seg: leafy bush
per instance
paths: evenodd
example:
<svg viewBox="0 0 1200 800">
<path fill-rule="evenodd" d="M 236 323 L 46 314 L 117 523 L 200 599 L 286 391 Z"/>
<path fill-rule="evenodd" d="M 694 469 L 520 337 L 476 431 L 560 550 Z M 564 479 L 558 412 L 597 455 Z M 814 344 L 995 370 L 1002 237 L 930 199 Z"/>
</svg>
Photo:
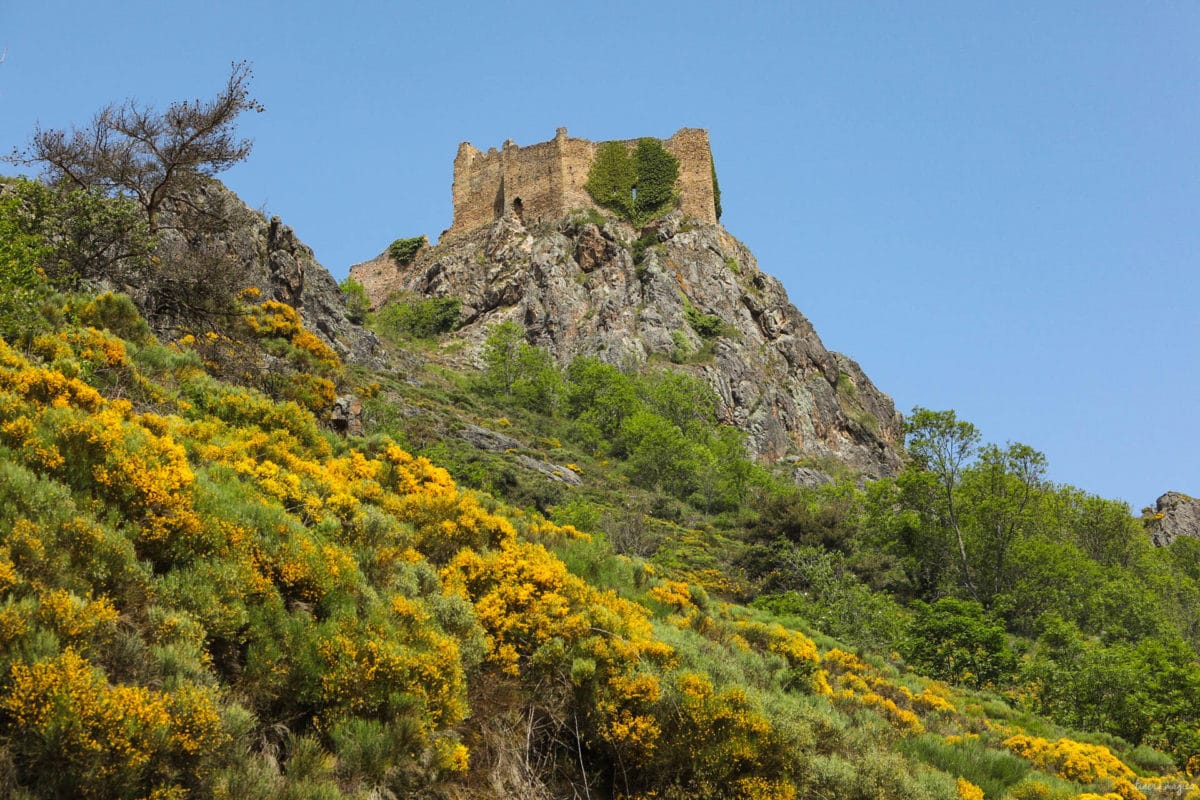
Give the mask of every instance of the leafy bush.
<svg viewBox="0 0 1200 800">
<path fill-rule="evenodd" d="M 552 413 L 558 407 L 562 392 L 562 376 L 546 348 L 532 346 L 526 342 L 524 328 L 514 320 L 491 327 L 481 355 L 485 365 L 483 377 L 483 389 L 494 395 L 512 399 L 525 408 Z"/>
<path fill-rule="evenodd" d="M 97 190 L 52 188 L 36 181 L 17 179 L 4 192 L 9 213 L 16 208 L 20 232 L 38 238 L 44 245 L 39 264 L 47 278 L 59 289 L 75 289 L 81 281 L 103 278 L 117 284 L 129 282 L 149 265 L 154 242 L 136 204 L 122 197 L 106 197 Z"/>
<path fill-rule="evenodd" d="M 727 327 L 722 319 L 715 315 L 704 314 L 689 304 L 685 308 L 685 317 L 688 323 L 698 335 L 705 339 L 712 339 L 725 335 Z"/>
<path fill-rule="evenodd" d="M 943 597 L 933 604 L 915 603 L 915 614 L 907 635 L 901 642 L 901 652 L 909 662 L 936 678 L 979 687 L 1006 683 L 1012 680 L 1018 660 L 1008 644 L 1003 625 L 988 614 L 979 603 Z"/>
<path fill-rule="evenodd" d="M 430 338 L 454 330 L 458 323 L 462 303 L 458 298 L 446 297 L 425 298 L 402 296 L 393 298 L 375 314 L 375 328 L 385 334 L 409 336 L 419 338 Z"/>
<path fill-rule="evenodd" d="M 350 277 L 346 277 L 339 286 L 345 299 L 347 317 L 350 321 L 361 324 L 365 321 L 370 310 L 370 303 L 363 285 Z"/>
<path fill-rule="evenodd" d="M 41 306 L 52 291 L 39 264 L 48 251 L 42 237 L 26 230 L 24 225 L 21 200 L 14 194 L 0 192 L 0 297 L 5 298 L 0 308 L 0 337 L 13 341 L 20 336 L 46 326 L 41 317 Z"/>
<path fill-rule="evenodd" d="M 398 265 L 403 266 L 410 264 L 423 247 L 428 244 L 427 238 L 423 235 L 415 237 L 396 239 L 388 248 L 389 255 Z"/>
</svg>

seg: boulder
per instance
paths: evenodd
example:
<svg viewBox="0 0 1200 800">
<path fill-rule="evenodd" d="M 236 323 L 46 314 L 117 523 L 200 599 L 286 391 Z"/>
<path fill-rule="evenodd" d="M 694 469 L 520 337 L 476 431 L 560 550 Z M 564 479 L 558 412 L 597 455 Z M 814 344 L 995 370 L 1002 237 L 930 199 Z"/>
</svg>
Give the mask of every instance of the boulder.
<svg viewBox="0 0 1200 800">
<path fill-rule="evenodd" d="M 1178 492 L 1171 491 L 1164 494 L 1157 499 L 1154 512 L 1148 519 L 1147 528 L 1153 542 L 1156 546 L 1166 546 L 1180 536 L 1200 537 L 1200 500 Z"/>
</svg>

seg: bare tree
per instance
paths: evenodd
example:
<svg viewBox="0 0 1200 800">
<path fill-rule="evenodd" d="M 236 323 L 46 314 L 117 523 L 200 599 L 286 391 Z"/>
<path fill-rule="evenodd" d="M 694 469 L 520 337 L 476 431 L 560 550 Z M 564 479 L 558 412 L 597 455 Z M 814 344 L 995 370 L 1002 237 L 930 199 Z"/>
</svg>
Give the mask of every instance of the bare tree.
<svg viewBox="0 0 1200 800">
<path fill-rule="evenodd" d="M 181 211 L 190 206 L 189 193 L 209 178 L 247 158 L 253 142 L 235 135 L 235 122 L 243 111 L 262 112 L 263 106 L 248 95 L 252 69 L 247 61 L 234 63 L 224 89 L 213 100 L 187 100 L 174 103 L 162 113 L 131 100 L 101 109 L 87 127 L 68 131 L 36 128 L 27 147 L 15 149 L 5 160 L 20 165 L 42 164 L 50 184 L 99 190 L 107 194 L 130 196 L 143 209 L 151 234 L 158 229 L 160 211 L 174 205 Z"/>
</svg>

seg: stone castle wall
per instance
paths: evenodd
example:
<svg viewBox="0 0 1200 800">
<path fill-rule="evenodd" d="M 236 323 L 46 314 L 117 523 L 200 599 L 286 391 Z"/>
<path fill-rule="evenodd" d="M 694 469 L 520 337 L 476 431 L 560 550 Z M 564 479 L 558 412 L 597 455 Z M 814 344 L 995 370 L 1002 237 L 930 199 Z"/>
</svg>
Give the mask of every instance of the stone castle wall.
<svg viewBox="0 0 1200 800">
<path fill-rule="evenodd" d="M 520 148 L 509 139 L 500 150 L 492 148 L 485 154 L 465 141 L 460 146 L 454 163 L 453 198 L 454 212 L 453 223 L 448 233 L 461 233 L 488 224 L 508 212 L 515 212 L 528 222 L 557 220 L 576 209 L 598 208 L 584 188 L 597 145 L 589 140 L 569 137 L 565 128 L 559 128 L 553 140 Z M 680 162 L 677 186 L 683 214 L 711 224 L 717 222 L 712 181 L 712 159 L 707 130 L 684 128 L 662 143 Z M 631 148 L 636 145 L 637 139 L 623 142 Z"/>
</svg>

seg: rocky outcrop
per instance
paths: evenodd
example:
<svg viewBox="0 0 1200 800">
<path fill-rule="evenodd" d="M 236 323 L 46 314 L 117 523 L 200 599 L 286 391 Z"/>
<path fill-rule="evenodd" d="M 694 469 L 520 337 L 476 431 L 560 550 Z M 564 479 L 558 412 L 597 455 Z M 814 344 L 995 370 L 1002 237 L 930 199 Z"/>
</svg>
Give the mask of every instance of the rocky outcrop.
<svg viewBox="0 0 1200 800">
<path fill-rule="evenodd" d="M 449 236 L 401 268 L 385 254 L 350 269 L 376 305 L 394 292 L 456 297 L 462 301 L 460 336 L 476 344 L 461 357 L 475 358 L 489 325 L 512 319 L 523 323 L 530 342 L 547 347 L 561 364 L 584 354 L 622 366 L 671 361 L 707 380 L 718 394 L 726 420 L 747 432 L 754 454 L 769 462 L 793 455 L 810 462 L 831 458 L 873 477 L 892 474 L 898 469 L 902 424 L 889 397 L 879 392 L 853 360 L 825 349 L 809 321 L 790 303 L 780 282 L 760 270 L 752 253 L 720 226 L 688 220 L 677 212 L 638 232 L 620 222 L 578 219 L 526 227 L 517 215 L 506 215 L 494 223 L 465 234 Z"/>
<path fill-rule="evenodd" d="M 1172 491 L 1164 494 L 1157 499 L 1154 513 L 1147 517 L 1147 529 L 1154 544 L 1158 546 L 1166 546 L 1180 536 L 1200 537 L 1200 500 L 1181 493 Z"/>
<path fill-rule="evenodd" d="M 347 319 L 345 300 L 332 275 L 315 258 L 314 254 L 278 216 L 269 218 L 245 205 L 234 193 L 215 180 L 188 197 L 188 225 L 178 226 L 176 213 L 164 212 L 158 239 L 163 262 L 178 264 L 197 284 L 194 291 L 218 290 L 227 294 L 251 287 L 259 289 L 261 299 L 273 299 L 297 308 L 304 325 L 335 350 L 343 360 L 352 363 L 375 364 L 380 344 L 373 333 Z M 136 297 L 141 296 L 154 314 L 154 286 L 125 287 Z M 151 283 L 163 276 L 148 276 Z"/>
<path fill-rule="evenodd" d="M 582 485 L 582 480 L 570 466 L 559 465 L 517 452 L 525 447 L 522 443 L 511 437 L 470 423 L 454 433 L 457 437 L 484 451 L 514 455 L 517 462 L 522 466 L 551 480 L 575 486 Z"/>
</svg>

